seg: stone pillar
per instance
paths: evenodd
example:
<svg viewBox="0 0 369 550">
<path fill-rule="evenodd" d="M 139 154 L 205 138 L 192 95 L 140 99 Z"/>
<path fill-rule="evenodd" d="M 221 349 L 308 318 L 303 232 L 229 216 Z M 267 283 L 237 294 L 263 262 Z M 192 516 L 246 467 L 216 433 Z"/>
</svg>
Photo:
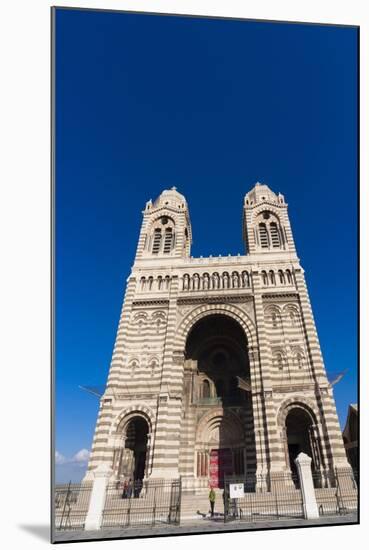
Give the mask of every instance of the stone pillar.
<svg viewBox="0 0 369 550">
<path fill-rule="evenodd" d="M 257 464 L 257 474 L 268 474 L 272 471 L 284 471 L 284 453 L 279 436 L 276 420 L 276 413 L 273 395 L 273 389 L 271 373 L 271 358 L 270 347 L 264 315 L 263 290 L 260 279 L 261 275 L 257 271 L 253 271 L 252 276 L 254 291 L 255 318 L 257 329 L 257 342 L 258 348 L 254 350 L 255 360 L 251 363 L 252 356 L 250 352 L 250 371 L 252 386 L 252 395 Z"/>
<path fill-rule="evenodd" d="M 182 401 L 184 374 L 184 355 L 182 350 L 175 350 L 176 328 L 177 302 L 179 281 L 177 276 L 173 275 L 170 293 L 167 325 L 163 356 L 163 365 L 159 398 L 158 403 L 156 427 L 154 444 L 151 478 L 158 478 L 175 479 L 179 478 L 180 440 L 182 417 Z"/>
<path fill-rule="evenodd" d="M 321 458 L 325 468 L 347 468 L 348 466 L 344 449 L 341 430 L 338 419 L 332 388 L 328 382 L 322 356 L 314 319 L 307 288 L 303 270 L 299 267 L 294 273 L 301 306 L 302 320 L 306 336 L 306 341 L 311 367 L 312 373 L 315 383 L 315 396 L 320 412 L 323 435 L 321 439 L 322 449 L 322 456 Z"/>
<path fill-rule="evenodd" d="M 101 528 L 102 518 L 105 502 L 106 490 L 109 479 L 112 473 L 111 468 L 106 463 L 102 463 L 93 471 L 94 479 L 87 516 L 85 524 L 85 530 L 97 530 Z"/>
<path fill-rule="evenodd" d="M 113 467 L 113 476 L 115 473 L 117 479 L 119 480 L 122 474 L 121 473 L 122 464 L 124 453 L 126 437 L 126 435 L 120 436 L 120 440 L 116 441 L 116 445 L 117 457 L 116 462 Z"/>
<path fill-rule="evenodd" d="M 304 453 L 300 453 L 295 460 L 295 463 L 297 467 L 303 501 L 304 513 L 305 519 L 314 519 L 319 518 L 319 514 L 318 507 L 315 495 L 315 491 L 313 483 L 311 468 L 311 463 L 312 459 Z"/>
</svg>

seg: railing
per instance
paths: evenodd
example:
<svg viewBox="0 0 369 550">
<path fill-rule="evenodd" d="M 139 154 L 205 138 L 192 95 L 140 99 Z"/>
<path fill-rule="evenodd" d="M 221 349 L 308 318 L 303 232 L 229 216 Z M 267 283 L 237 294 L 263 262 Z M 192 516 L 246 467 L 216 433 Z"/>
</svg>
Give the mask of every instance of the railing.
<svg viewBox="0 0 369 550">
<path fill-rule="evenodd" d="M 159 524 L 179 524 L 180 520 L 181 488 L 181 479 L 169 480 L 156 479 L 158 480 L 136 481 L 134 484 L 125 486 L 117 483 L 109 484 L 107 488 L 105 504 L 102 522 L 102 529 L 107 528 L 127 528 L 133 526 L 153 526 Z"/>
<path fill-rule="evenodd" d="M 54 517 L 55 528 L 58 530 L 76 530 L 83 529 L 87 514 L 92 488 L 92 483 L 88 483 L 72 484 L 71 482 L 68 484 L 56 485 L 54 496 L 54 508 L 55 512 Z"/>
<path fill-rule="evenodd" d="M 281 473 L 279 474 L 256 474 L 244 476 L 233 477 L 225 477 L 223 498 L 224 502 L 224 522 L 236 520 L 253 522 L 258 521 L 265 521 L 285 518 L 300 518 L 304 516 L 303 501 L 298 476 L 290 473 Z M 232 498 L 232 485 L 237 484 L 242 486 L 240 498 Z"/>
<path fill-rule="evenodd" d="M 313 480 L 316 498 L 320 515 L 341 515 L 357 512 L 358 491 L 357 490 L 357 473 L 350 468 L 346 469 L 337 469 L 329 471 L 313 473 Z"/>
</svg>

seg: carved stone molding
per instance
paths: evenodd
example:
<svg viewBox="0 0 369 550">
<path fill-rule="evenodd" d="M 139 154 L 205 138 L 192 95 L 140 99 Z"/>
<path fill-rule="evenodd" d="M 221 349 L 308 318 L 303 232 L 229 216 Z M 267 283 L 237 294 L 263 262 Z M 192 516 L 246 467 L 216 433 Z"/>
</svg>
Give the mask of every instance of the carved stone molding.
<svg viewBox="0 0 369 550">
<path fill-rule="evenodd" d="M 296 293 L 270 293 L 265 294 L 262 294 L 262 299 L 265 300 L 269 299 L 273 300 L 284 299 L 294 299 L 294 300 L 298 299 L 299 295 Z"/>
<path fill-rule="evenodd" d="M 146 307 L 166 306 L 168 307 L 169 305 L 169 300 L 162 300 L 156 299 L 158 300 L 137 300 L 132 302 L 132 306 L 135 307 L 141 307 L 139 306 Z"/>
<path fill-rule="evenodd" d="M 197 297 L 179 298 L 177 304 L 180 306 L 189 305 L 208 304 L 229 303 L 233 303 L 252 302 L 254 297 L 250 294 L 246 295 L 237 296 L 233 295 L 228 295 L 206 296 Z"/>
</svg>

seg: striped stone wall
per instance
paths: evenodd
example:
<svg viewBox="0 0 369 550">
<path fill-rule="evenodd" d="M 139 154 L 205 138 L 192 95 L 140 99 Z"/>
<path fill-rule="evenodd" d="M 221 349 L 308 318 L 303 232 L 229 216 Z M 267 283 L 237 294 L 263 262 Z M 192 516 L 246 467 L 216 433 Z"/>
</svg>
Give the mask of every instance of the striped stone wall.
<svg viewBox="0 0 369 550">
<path fill-rule="evenodd" d="M 199 444 L 199 426 L 219 405 L 201 406 L 192 398 L 197 366 L 186 359 L 185 353 L 187 337 L 198 321 L 212 315 L 225 315 L 239 323 L 247 339 L 251 391 L 243 407 L 229 409 L 242 427 L 245 461 L 248 471 L 267 472 L 287 471 L 289 467 L 285 423 L 288 412 L 294 407 L 302 407 L 311 415 L 319 442 L 324 467 L 348 467 L 332 391 L 327 379 L 303 271 L 297 258 L 286 205 L 280 195 L 274 200 L 271 194 L 266 195 L 265 205 L 248 203 L 244 210 L 244 233 L 248 249 L 247 255 L 200 258 L 190 258 L 191 228 L 185 199 L 176 192 L 166 192 L 160 199 L 146 205 L 134 265 L 128 279 L 112 357 L 106 390 L 101 399 L 86 479 L 91 479 L 93 470 L 103 461 L 113 468 L 113 479 L 117 477 L 124 452 L 126 433 L 129 421 L 137 416 L 144 418 L 148 425 L 149 437 L 146 466 L 146 476 L 174 478 L 180 475 L 187 480 L 187 487 L 196 489 L 196 463 Z M 260 250 L 254 220 L 264 207 L 278 215 L 286 238 L 282 249 Z M 151 250 L 152 226 L 160 216 L 169 216 L 176 226 L 172 253 L 152 255 Z M 219 415 L 228 413 L 220 408 Z"/>
</svg>

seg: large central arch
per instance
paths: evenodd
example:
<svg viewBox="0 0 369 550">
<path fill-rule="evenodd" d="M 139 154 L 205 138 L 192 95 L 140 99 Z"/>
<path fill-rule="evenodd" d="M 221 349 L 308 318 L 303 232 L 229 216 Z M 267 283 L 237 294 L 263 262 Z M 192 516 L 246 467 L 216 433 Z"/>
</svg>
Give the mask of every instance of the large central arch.
<svg viewBox="0 0 369 550">
<path fill-rule="evenodd" d="M 188 335 L 194 325 L 201 319 L 208 316 L 218 314 L 227 316 L 237 321 L 244 331 L 247 339 L 250 358 L 250 361 L 252 359 L 251 355 L 256 348 L 257 342 L 255 325 L 247 313 L 241 308 L 233 305 L 225 304 L 204 304 L 194 308 L 184 317 L 178 327 L 176 335 L 176 349 L 180 350 L 184 350 Z"/>
<path fill-rule="evenodd" d="M 246 402 L 247 392 L 239 388 L 239 379 L 250 380 L 250 369 L 248 355 L 248 345 L 246 336 L 239 323 L 229 316 L 218 314 L 212 314 L 198 320 L 192 327 L 187 337 L 185 351 L 185 359 L 196 363 L 199 384 L 198 393 L 198 399 L 216 399 L 224 405 L 236 404 L 241 405 Z"/>
<path fill-rule="evenodd" d="M 254 473 L 256 468 L 256 450 L 251 388 L 251 370 L 254 358 L 250 352 L 250 340 L 254 343 L 252 323 L 244 311 L 233 306 L 213 306 L 205 305 L 192 311 L 183 321 L 177 333 L 177 346 L 183 349 L 186 370 L 191 371 L 191 404 L 197 411 L 197 423 L 195 427 L 194 477 L 200 480 L 202 486 L 211 485 L 222 488 L 225 475 L 243 475 L 247 472 Z"/>
</svg>

